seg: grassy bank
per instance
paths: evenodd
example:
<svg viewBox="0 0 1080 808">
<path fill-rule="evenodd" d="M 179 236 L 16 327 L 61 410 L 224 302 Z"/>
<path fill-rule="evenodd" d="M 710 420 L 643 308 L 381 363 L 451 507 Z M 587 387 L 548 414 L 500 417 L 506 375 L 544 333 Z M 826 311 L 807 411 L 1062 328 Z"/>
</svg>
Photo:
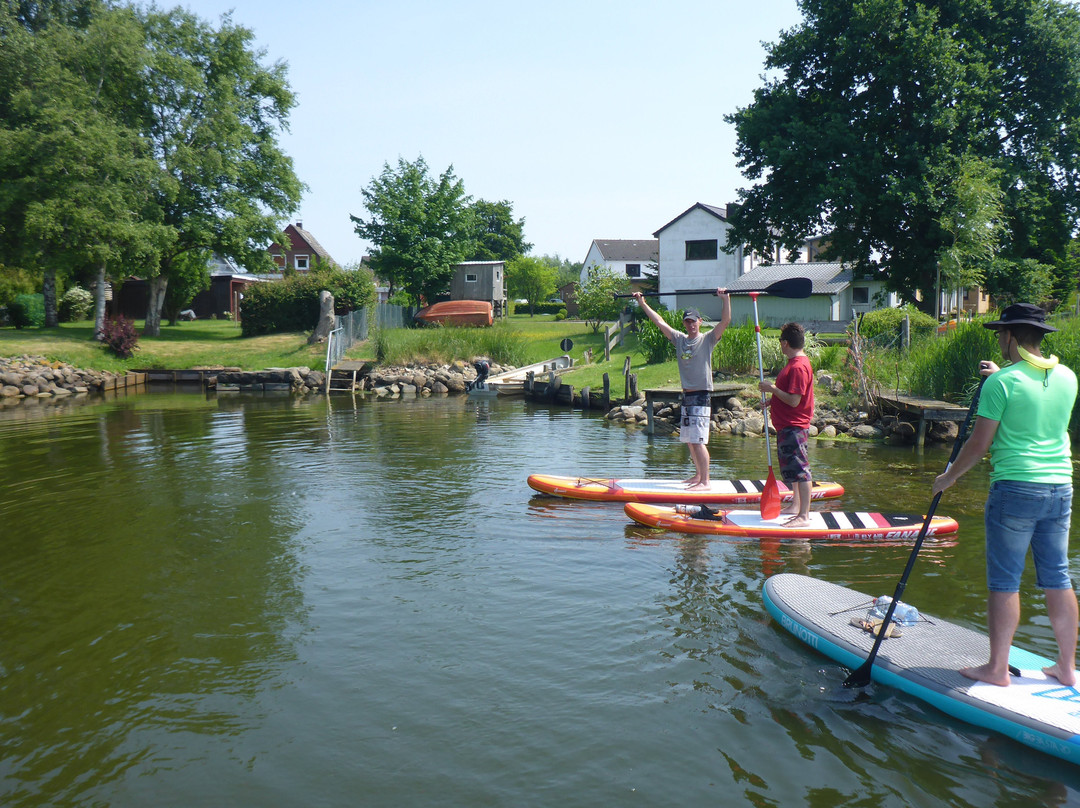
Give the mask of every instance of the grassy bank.
<svg viewBox="0 0 1080 808">
<path fill-rule="evenodd" d="M 146 368 L 183 369 L 204 366 L 240 367 L 245 370 L 258 370 L 270 367 L 306 366 L 321 369 L 325 363 L 325 345 L 307 346 L 305 334 L 281 334 L 243 338 L 237 325 L 226 320 L 206 320 L 161 327 L 161 337 L 140 337 L 135 354 L 126 360 L 117 357 L 93 339 L 93 324 L 89 322 L 63 324 L 55 328 L 0 329 L 0 356 L 39 355 L 83 369 L 119 371 Z M 135 325 L 141 330 L 142 322 Z"/>
</svg>

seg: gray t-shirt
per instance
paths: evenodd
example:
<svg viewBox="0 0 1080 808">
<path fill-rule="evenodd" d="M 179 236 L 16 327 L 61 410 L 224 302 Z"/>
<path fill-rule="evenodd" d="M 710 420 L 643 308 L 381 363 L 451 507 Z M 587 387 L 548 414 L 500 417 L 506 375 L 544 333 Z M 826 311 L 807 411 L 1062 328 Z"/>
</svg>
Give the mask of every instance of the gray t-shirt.
<svg viewBox="0 0 1080 808">
<path fill-rule="evenodd" d="M 703 390 L 713 390 L 713 382 L 711 362 L 712 352 L 720 336 L 719 329 L 713 328 L 710 332 L 700 333 L 696 339 L 690 340 L 685 333 L 676 330 L 674 342 L 680 374 L 681 387 L 684 391 Z"/>
</svg>

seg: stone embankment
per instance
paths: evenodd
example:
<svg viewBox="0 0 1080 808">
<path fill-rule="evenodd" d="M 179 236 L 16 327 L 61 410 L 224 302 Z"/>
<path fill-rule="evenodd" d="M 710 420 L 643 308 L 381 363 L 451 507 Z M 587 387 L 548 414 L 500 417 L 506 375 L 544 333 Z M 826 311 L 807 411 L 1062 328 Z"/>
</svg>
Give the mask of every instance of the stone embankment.
<svg viewBox="0 0 1080 808">
<path fill-rule="evenodd" d="M 108 383 L 126 374 L 79 369 L 63 363 L 51 361 L 44 357 L 23 355 L 9 358 L 0 357 L 0 399 L 13 400 L 32 397 L 39 398 L 62 397 L 103 391 Z"/>
<path fill-rule="evenodd" d="M 867 412 L 853 408 L 843 409 L 818 405 L 809 430 L 810 437 L 833 438 L 840 436 L 870 440 L 882 440 L 889 445 L 911 444 L 916 441 L 917 428 L 913 422 L 891 415 L 873 417 Z M 713 410 L 710 431 L 714 434 L 731 434 L 752 437 L 764 436 L 764 421 L 760 405 L 760 395 L 756 389 L 748 387 L 743 393 L 729 397 Z M 605 416 L 608 420 L 634 426 L 644 426 L 648 419 L 644 394 L 631 404 L 613 407 Z M 657 434 L 677 434 L 682 408 L 677 404 L 662 406 L 654 411 L 654 429 Z M 956 438 L 958 426 L 955 422 L 934 422 L 926 435 L 927 441 L 952 442 Z M 825 374 L 817 379 L 819 385 L 829 389 L 834 381 Z M 770 435 L 777 434 L 775 428 L 769 424 Z"/>
<path fill-rule="evenodd" d="M 472 365 L 460 360 L 450 364 L 433 364 L 425 366 L 392 367 L 375 367 L 370 374 L 357 381 L 359 388 L 369 390 L 379 397 L 407 395 L 429 396 L 433 394 L 466 393 L 467 384 L 476 379 L 476 372 Z M 515 366 L 492 363 L 488 373 L 492 376 L 512 370 Z"/>
</svg>

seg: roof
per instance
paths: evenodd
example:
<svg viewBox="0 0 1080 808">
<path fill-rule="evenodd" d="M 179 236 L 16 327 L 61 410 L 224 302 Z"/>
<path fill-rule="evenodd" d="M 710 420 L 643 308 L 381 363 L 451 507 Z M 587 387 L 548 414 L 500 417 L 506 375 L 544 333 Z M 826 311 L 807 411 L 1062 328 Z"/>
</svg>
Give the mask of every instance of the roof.
<svg viewBox="0 0 1080 808">
<path fill-rule="evenodd" d="M 715 206 L 702 203 L 696 203 L 653 233 L 653 235 L 658 237 L 661 232 L 674 224 L 678 221 L 696 210 L 702 210 L 707 213 L 714 216 L 721 221 L 726 222 L 728 217 L 728 206 Z"/>
<path fill-rule="evenodd" d="M 741 276 L 726 288 L 731 292 L 761 290 L 778 281 L 794 277 L 808 277 L 812 282 L 812 294 L 829 295 L 837 294 L 848 286 L 853 279 L 853 271 L 838 262 L 813 262 L 809 263 L 789 263 L 758 266 Z"/>
<path fill-rule="evenodd" d="M 595 239 L 593 242 L 597 247 L 605 261 L 628 261 L 659 262 L 659 243 L 657 239 L 636 240 L 618 239 Z"/>
<path fill-rule="evenodd" d="M 330 264 L 336 265 L 336 263 L 327 251 L 311 233 L 302 227 L 299 222 L 295 225 L 291 224 L 287 225 L 285 229 L 286 233 L 291 230 L 303 240 L 314 254 L 321 260 Z M 299 251 L 294 239 L 290 237 L 291 247 L 289 251 L 294 253 Z M 275 247 L 280 250 L 283 246 L 274 241 L 268 249 L 272 252 Z"/>
</svg>

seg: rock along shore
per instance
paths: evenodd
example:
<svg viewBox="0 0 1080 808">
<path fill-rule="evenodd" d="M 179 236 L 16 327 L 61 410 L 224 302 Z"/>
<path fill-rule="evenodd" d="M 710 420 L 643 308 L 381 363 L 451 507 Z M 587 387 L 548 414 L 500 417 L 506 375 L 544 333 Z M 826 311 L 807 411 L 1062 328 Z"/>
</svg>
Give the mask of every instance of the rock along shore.
<svg viewBox="0 0 1080 808">
<path fill-rule="evenodd" d="M 39 356 L 0 357 L 0 403 L 30 398 L 54 399 L 104 391 L 109 382 L 126 374 L 80 369 Z M 406 366 L 377 366 L 356 378 L 355 389 L 369 392 L 380 398 L 389 397 L 463 394 L 476 375 L 472 364 L 460 360 L 453 363 Z M 811 437 L 833 438 L 839 436 L 901 444 L 914 442 L 916 429 L 912 422 L 893 416 L 871 417 L 867 412 L 850 409 L 845 410 L 818 405 L 810 430 Z M 280 390 L 300 394 L 321 393 L 325 388 L 325 373 L 305 368 L 274 368 L 262 371 L 218 370 L 217 390 Z M 757 390 L 748 386 L 743 393 L 729 397 L 712 414 L 712 433 L 750 436 L 763 436 L 763 422 Z M 648 420 L 643 393 L 635 401 L 613 407 L 605 415 L 606 420 L 642 427 Z M 657 405 L 653 415 L 657 434 L 677 434 L 681 411 L 680 405 Z M 937 421 L 927 433 L 927 441 L 948 442 L 956 439 L 957 423 Z M 818 385 L 827 390 L 836 383 L 825 373 L 816 378 Z M 491 375 L 515 369 L 510 365 L 491 364 Z"/>
</svg>

